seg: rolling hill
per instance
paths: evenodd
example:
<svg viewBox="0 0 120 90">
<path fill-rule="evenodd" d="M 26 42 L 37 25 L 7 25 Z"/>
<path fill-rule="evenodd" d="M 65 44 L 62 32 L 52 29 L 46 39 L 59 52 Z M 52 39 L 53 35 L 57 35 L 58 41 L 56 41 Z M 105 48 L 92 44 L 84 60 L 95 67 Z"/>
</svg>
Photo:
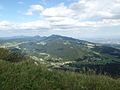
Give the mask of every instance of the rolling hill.
<svg viewBox="0 0 120 90">
<path fill-rule="evenodd" d="M 75 39 L 68 37 L 61 36 L 55 35 L 51 35 L 53 36 L 45 37 L 38 37 L 40 36 L 32 37 L 24 37 L 7 39 L 1 40 L 0 47 L 0 86 L 1 90 L 55 90 L 109 90 L 119 90 L 120 88 L 120 56 L 120 50 L 116 48 L 104 45 L 93 43 L 87 41 Z"/>
<path fill-rule="evenodd" d="M 41 62 L 43 64 L 47 65 L 48 68 L 65 70 L 78 71 L 91 71 L 91 69 L 97 72 L 104 73 L 108 72 L 108 74 L 120 75 L 120 50 L 116 48 L 100 44 L 98 44 L 82 40 L 74 39 L 74 38 L 56 35 L 50 35 L 52 36 L 44 37 L 37 36 L 33 37 L 21 37 L 17 38 L 5 39 L 0 40 L 1 42 L 1 47 L 3 47 L 14 51 L 15 49 L 19 50 L 23 53 L 27 54 L 33 60 Z M 102 70 L 103 72 L 100 71 Z"/>
</svg>

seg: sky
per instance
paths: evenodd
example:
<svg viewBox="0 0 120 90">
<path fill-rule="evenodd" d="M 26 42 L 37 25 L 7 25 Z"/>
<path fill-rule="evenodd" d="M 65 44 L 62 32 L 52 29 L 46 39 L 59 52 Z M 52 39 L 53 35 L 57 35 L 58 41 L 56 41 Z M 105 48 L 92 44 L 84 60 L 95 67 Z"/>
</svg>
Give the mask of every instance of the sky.
<svg viewBox="0 0 120 90">
<path fill-rule="evenodd" d="M 54 34 L 73 37 L 76 38 L 120 38 L 120 0 L 0 0 L 0 37 L 22 36 L 36 36 L 34 35 L 46 36 Z"/>
</svg>

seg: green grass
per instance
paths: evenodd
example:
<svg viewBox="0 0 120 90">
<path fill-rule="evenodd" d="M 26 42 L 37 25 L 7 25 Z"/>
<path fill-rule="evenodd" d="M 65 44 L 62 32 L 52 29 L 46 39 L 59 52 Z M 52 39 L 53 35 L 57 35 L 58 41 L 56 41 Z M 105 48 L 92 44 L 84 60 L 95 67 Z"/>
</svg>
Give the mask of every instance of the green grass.
<svg viewBox="0 0 120 90">
<path fill-rule="evenodd" d="M 120 90 L 120 79 L 113 79 L 107 76 L 97 75 L 88 75 L 75 73 L 71 72 L 55 71 L 50 71 L 44 66 L 40 64 L 38 65 L 39 66 L 35 65 L 34 61 L 30 60 L 24 61 L 17 63 L 11 63 L 6 61 L 0 60 L 0 90 Z"/>
</svg>

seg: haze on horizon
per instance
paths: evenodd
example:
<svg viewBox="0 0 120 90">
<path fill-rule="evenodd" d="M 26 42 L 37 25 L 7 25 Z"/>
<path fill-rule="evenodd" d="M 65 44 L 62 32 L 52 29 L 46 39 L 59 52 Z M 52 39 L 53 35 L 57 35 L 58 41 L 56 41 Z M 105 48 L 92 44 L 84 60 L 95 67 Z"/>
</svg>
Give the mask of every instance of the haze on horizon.
<svg viewBox="0 0 120 90">
<path fill-rule="evenodd" d="M 120 38 L 120 0 L 0 0 L 0 37 L 22 36 L 36 36 L 34 35 L 46 36 L 54 34 L 73 37 L 76 38 Z"/>
</svg>

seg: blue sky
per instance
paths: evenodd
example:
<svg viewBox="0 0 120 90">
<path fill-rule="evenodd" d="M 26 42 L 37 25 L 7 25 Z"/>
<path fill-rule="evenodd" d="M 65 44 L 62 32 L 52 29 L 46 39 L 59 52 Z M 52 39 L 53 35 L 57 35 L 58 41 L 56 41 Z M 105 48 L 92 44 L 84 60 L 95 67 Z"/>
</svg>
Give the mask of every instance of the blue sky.
<svg viewBox="0 0 120 90">
<path fill-rule="evenodd" d="M 19 36 L 23 35 L 26 36 L 32 36 L 36 35 L 45 36 L 49 35 L 54 34 L 69 36 L 77 38 L 99 38 L 101 37 L 106 38 L 106 37 L 110 38 L 117 37 L 119 38 L 120 34 L 120 0 L 0 0 L 0 37 Z"/>
</svg>

